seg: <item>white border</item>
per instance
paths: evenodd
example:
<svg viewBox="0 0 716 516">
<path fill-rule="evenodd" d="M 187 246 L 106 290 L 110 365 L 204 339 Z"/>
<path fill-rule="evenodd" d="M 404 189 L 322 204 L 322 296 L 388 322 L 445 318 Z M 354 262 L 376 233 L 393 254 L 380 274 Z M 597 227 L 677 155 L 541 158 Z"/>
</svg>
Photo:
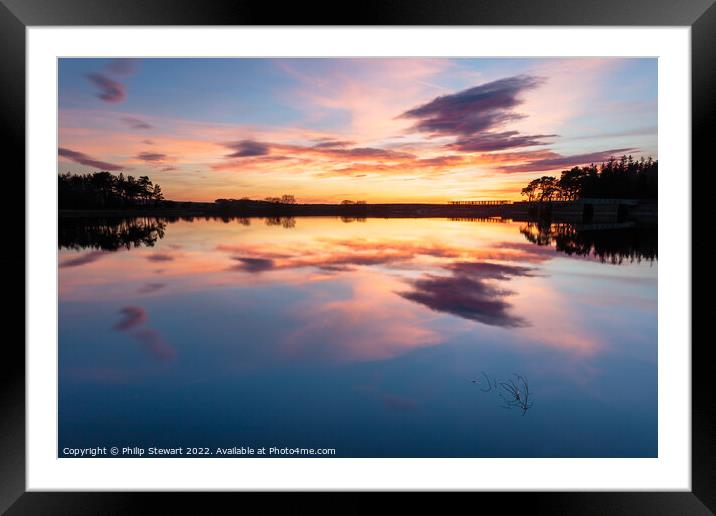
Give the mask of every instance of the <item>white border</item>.
<svg viewBox="0 0 716 516">
<path fill-rule="evenodd" d="M 30 27 L 27 31 L 27 257 L 27 490 L 145 490 L 334 489 L 587 490 L 690 490 L 690 436 L 691 414 L 690 381 L 690 246 L 690 124 L 690 28 L 661 28 L 407 28 L 68 28 Z M 96 56 L 652 56 L 659 56 L 659 133 L 660 193 L 668 192 L 668 201 L 660 201 L 659 246 L 659 459 L 139 459 L 56 459 L 57 396 L 56 227 L 56 184 L 57 56 Z"/>
</svg>

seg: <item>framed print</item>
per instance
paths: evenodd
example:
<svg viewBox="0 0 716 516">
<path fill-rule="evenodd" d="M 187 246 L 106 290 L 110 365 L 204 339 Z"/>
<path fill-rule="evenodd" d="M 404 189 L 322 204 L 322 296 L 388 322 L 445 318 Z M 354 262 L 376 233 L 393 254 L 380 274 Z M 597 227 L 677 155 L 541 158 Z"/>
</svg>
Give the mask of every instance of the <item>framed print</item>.
<svg viewBox="0 0 716 516">
<path fill-rule="evenodd" d="M 12 513 L 138 512 L 161 491 L 312 491 L 468 491 L 481 498 L 528 491 L 503 503 L 543 512 L 603 511 L 708 514 L 713 510 L 713 413 L 702 343 L 691 340 L 692 170 L 706 169 L 705 139 L 711 135 L 715 8 L 707 1 L 682 6 L 527 3 L 378 6 L 351 19 L 320 20 L 309 11 L 273 13 L 253 3 L 120 3 L 126 10 L 78 1 L 2 1 L 4 84 L 8 158 L 24 196 L 25 241 L 25 348 L 16 345 L 5 367 L 2 509 Z M 357 510 L 362 500 L 340 498 L 327 503 Z"/>
</svg>

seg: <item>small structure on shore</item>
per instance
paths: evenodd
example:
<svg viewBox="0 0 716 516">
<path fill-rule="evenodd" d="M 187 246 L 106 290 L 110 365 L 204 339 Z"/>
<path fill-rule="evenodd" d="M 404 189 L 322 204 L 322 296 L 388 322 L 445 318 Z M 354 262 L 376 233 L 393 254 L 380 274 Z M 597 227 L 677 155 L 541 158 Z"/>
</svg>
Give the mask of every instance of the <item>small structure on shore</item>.
<svg viewBox="0 0 716 516">
<path fill-rule="evenodd" d="M 504 205 L 511 204 L 513 201 L 499 200 L 467 200 L 457 201 L 448 201 L 448 204 L 453 205 L 468 205 L 483 206 Z"/>
</svg>

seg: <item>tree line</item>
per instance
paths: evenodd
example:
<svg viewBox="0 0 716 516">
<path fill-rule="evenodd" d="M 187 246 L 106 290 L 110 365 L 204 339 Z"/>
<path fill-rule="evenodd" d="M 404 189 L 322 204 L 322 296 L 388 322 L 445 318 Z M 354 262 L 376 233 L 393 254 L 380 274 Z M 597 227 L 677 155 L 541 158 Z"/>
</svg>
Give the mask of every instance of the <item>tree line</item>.
<svg viewBox="0 0 716 516">
<path fill-rule="evenodd" d="M 540 202 L 562 200 L 573 200 L 587 198 L 611 198 L 654 199 L 658 198 L 658 162 L 650 157 L 636 160 L 631 156 L 624 156 L 618 159 L 612 158 L 598 165 L 593 164 L 562 171 L 559 179 L 552 176 L 545 176 L 532 180 L 520 193 L 530 201 Z"/>
<path fill-rule="evenodd" d="M 126 176 L 122 173 L 116 176 L 108 172 L 103 171 L 94 173 L 78 174 L 65 173 L 58 176 L 58 187 L 59 209 L 111 208 L 145 206 L 153 206 L 159 204 L 164 198 L 159 184 L 154 184 L 147 175 L 136 178 L 130 175 Z"/>
<path fill-rule="evenodd" d="M 254 200 L 247 197 L 243 197 L 239 199 L 231 198 L 220 198 L 215 200 L 214 203 L 221 206 L 244 205 L 251 203 L 264 203 L 288 205 L 293 205 L 298 203 L 294 195 L 289 194 L 285 194 L 279 197 L 267 197 L 262 200 Z"/>
</svg>

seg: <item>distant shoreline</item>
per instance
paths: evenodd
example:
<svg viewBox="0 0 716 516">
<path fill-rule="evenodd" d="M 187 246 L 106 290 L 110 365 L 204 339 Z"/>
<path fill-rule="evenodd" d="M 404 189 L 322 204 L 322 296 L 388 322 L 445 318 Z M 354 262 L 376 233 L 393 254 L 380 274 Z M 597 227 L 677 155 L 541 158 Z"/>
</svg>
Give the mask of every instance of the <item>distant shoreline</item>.
<svg viewBox="0 0 716 516">
<path fill-rule="evenodd" d="M 290 204 L 256 203 L 220 206 L 215 203 L 164 201 L 161 206 L 105 209 L 59 209 L 59 218 L 96 217 L 205 217 L 275 217 L 330 216 L 358 218 L 421 218 L 438 217 L 461 218 L 486 218 L 493 217 L 514 218 L 523 220 L 546 215 L 560 220 L 583 219 L 586 212 L 599 219 L 609 219 L 624 218 L 624 208 L 628 216 L 640 219 L 657 219 L 657 200 L 628 201 L 616 199 L 584 199 L 579 201 L 569 201 L 545 203 L 516 202 L 502 205 L 470 205 L 414 203 L 358 204 Z M 585 205 L 593 206 L 585 209 Z"/>
<path fill-rule="evenodd" d="M 503 210 L 498 206 L 436 204 L 422 203 L 351 204 L 279 204 L 259 202 L 244 204 L 223 206 L 213 203 L 191 202 L 176 202 L 168 201 L 164 206 L 150 207 L 135 207 L 120 209 L 59 209 L 59 217 L 96 216 L 238 216 L 252 217 L 293 216 L 335 216 L 358 217 L 428 217 L 477 215 L 482 216 L 499 216 Z"/>
</svg>

